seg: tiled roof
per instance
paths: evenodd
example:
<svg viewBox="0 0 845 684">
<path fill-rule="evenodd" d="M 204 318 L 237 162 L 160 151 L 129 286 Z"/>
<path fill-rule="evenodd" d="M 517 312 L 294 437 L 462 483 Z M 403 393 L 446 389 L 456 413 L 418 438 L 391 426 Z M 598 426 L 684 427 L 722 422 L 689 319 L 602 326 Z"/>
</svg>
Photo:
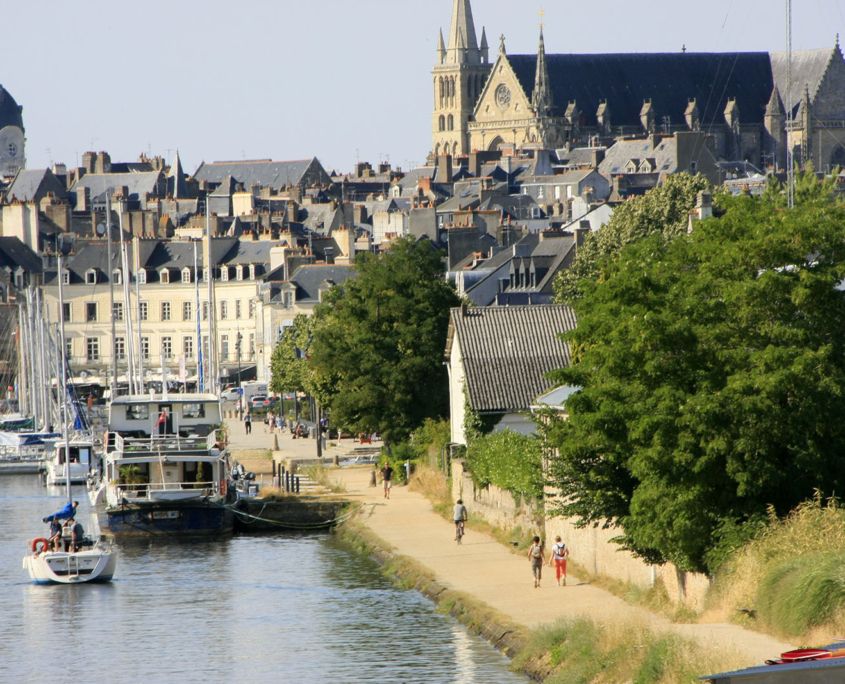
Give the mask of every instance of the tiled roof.
<svg viewBox="0 0 845 684">
<path fill-rule="evenodd" d="M 13 236 L 0 237 L 0 267 L 14 269 L 21 266 L 28 273 L 42 273 L 42 263 L 37 254 L 18 238 Z"/>
<path fill-rule="evenodd" d="M 9 126 L 15 126 L 23 130 L 24 127 L 21 113 L 22 109 L 8 91 L 0 85 L 0 129 Z"/>
<path fill-rule="evenodd" d="M 297 301 L 319 301 L 319 286 L 328 280 L 335 285 L 342 285 L 352 274 L 352 267 L 347 265 L 306 265 L 298 267 L 291 277 L 290 282 L 297 286 Z"/>
<path fill-rule="evenodd" d="M 310 167 L 313 163 L 320 164 L 315 158 L 303 160 L 289 161 L 258 161 L 202 163 L 193 177 L 198 181 L 207 181 L 211 183 L 221 183 L 230 175 L 248 189 L 254 184 L 264 187 L 281 188 L 289 184 L 295 186 L 299 184 Z"/>
<path fill-rule="evenodd" d="M 774 81 L 777 86 L 786 109 L 790 107 L 797 108 L 807 88 L 813 100 L 830 61 L 835 57 L 842 59 L 838 47 L 833 48 L 798 51 L 793 51 L 792 56 L 791 74 L 792 82 L 790 88 L 787 79 L 787 68 L 788 54 L 784 52 L 771 53 L 771 65 L 774 76 Z M 740 111 L 741 117 L 744 112 Z"/>
<path fill-rule="evenodd" d="M 154 196 L 159 195 L 158 191 L 161 185 L 162 177 L 161 172 L 156 171 L 145 173 L 134 173 L 86 174 L 72 186 L 71 192 L 78 192 L 80 188 L 89 187 L 91 201 L 104 196 L 108 189 L 113 189 L 123 186 L 127 187 L 130 198 L 143 201 L 148 193 Z"/>
<path fill-rule="evenodd" d="M 58 197 L 63 197 L 67 194 L 65 188 L 49 169 L 34 169 L 30 170 L 20 170 L 7 192 L 7 197 L 23 201 L 41 200 L 48 192 L 52 192 Z"/>
<path fill-rule="evenodd" d="M 585 117 L 587 126 L 596 126 L 596 113 L 602 101 L 606 100 L 609 106 L 611 126 L 640 126 L 640 112 L 645 100 L 652 99 L 657 117 L 670 116 L 672 122 L 682 122 L 690 99 L 695 98 L 699 107 L 701 126 L 705 130 L 712 124 L 724 124 L 724 109 L 729 99 L 736 98 L 743 121 L 761 123 L 774 85 L 770 55 L 765 52 L 733 53 L 678 53 L 649 54 L 563 54 L 546 56 L 555 108 L 553 114 L 560 116 L 572 100 Z M 531 97 L 535 80 L 537 55 L 508 55 L 508 59 L 527 95 Z"/>
<path fill-rule="evenodd" d="M 559 339 L 559 335 L 576 327 L 575 315 L 568 307 L 557 305 L 544 306 L 452 308 L 447 354 L 451 353 L 453 340 L 457 340 L 460 347 L 469 401 L 472 410 L 483 413 L 513 412 L 528 409 L 539 395 L 553 388 L 553 383 L 545 377 L 548 372 L 571 364 L 569 345 Z"/>
</svg>

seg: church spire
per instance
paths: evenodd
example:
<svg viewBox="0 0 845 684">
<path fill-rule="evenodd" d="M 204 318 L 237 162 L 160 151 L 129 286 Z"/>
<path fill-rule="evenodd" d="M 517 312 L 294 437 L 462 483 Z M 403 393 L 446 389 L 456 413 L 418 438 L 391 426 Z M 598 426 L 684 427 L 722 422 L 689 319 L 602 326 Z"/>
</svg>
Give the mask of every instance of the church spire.
<svg viewBox="0 0 845 684">
<path fill-rule="evenodd" d="M 448 56 L 447 61 L 451 63 L 476 65 L 481 63 L 480 55 L 471 8 L 470 0 L 455 0 L 453 9 L 448 48 Z"/>
<path fill-rule="evenodd" d="M 766 109 L 766 116 L 785 116 L 785 111 L 778 87 L 775 85 Z"/>
<path fill-rule="evenodd" d="M 486 29 L 487 28 L 483 27 L 480 48 L 481 64 L 489 64 L 489 49 L 488 40 L 486 34 Z"/>
<path fill-rule="evenodd" d="M 550 89 L 548 68 L 545 51 L 543 29 L 541 24 L 535 79 L 535 83 L 532 100 L 532 105 L 534 110 L 535 116 L 540 117 L 548 116 L 550 110 L 552 105 L 552 94 Z"/>
<path fill-rule="evenodd" d="M 446 60 L 446 49 L 442 29 L 441 29 L 439 33 L 439 40 L 437 50 L 438 60 L 438 64 L 443 64 Z"/>
</svg>

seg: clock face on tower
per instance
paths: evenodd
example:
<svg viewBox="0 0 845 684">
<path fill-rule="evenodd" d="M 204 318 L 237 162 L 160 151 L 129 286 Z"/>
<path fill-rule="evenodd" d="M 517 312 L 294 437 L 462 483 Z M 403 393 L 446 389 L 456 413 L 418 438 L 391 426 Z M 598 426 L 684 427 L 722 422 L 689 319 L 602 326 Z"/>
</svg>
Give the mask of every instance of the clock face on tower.
<svg viewBox="0 0 845 684">
<path fill-rule="evenodd" d="M 495 97 L 498 107 L 503 111 L 509 108 L 511 101 L 511 92 L 505 84 L 500 84 L 495 91 Z"/>
</svg>

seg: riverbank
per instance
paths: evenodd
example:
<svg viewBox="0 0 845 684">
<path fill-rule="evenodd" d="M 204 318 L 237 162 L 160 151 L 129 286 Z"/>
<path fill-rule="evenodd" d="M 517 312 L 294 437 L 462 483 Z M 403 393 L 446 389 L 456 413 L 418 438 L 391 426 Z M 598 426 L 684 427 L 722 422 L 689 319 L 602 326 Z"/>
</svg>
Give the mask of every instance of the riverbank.
<svg viewBox="0 0 845 684">
<path fill-rule="evenodd" d="M 397 574 L 401 582 L 414 577 L 414 586 L 438 597 L 463 596 L 474 608 L 464 617 L 460 605 L 452 613 L 472 626 L 480 621 L 475 616 L 486 608 L 503 621 L 486 631 L 492 635 L 509 630 L 521 636 L 509 646 L 508 656 L 534 632 L 543 630 L 564 617 L 572 620 L 587 619 L 598 625 L 631 624 L 658 634 L 693 642 L 698 648 L 720 654 L 740 667 L 757 664 L 795 646 L 727 623 L 695 624 L 676 624 L 625 602 L 570 575 L 567 587 L 558 587 L 546 567 L 541 589 L 534 589 L 527 559 L 513 554 L 487 534 L 470 531 L 459 548 L 454 542 L 452 526 L 435 513 L 424 497 L 403 487 L 394 488 L 390 501 L 384 500 L 380 489 L 369 487 L 369 468 L 347 468 L 334 471 L 336 479 L 345 486 L 348 493 L 366 503 L 356 521 L 374 535 L 361 543 L 379 548 L 388 569 L 417 566 L 418 576 L 406 569 Z M 525 664 L 528 674 L 536 678 L 549 663 Z"/>
</svg>

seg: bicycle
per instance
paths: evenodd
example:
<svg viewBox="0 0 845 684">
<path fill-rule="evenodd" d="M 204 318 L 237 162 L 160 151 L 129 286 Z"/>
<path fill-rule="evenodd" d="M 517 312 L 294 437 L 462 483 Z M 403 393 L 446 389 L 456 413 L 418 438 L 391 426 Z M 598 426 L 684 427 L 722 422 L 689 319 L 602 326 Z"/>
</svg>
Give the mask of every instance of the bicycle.
<svg viewBox="0 0 845 684">
<path fill-rule="evenodd" d="M 461 521 L 456 524 L 456 534 L 455 538 L 458 545 L 461 545 L 464 532 L 464 523 L 465 522 Z"/>
</svg>

